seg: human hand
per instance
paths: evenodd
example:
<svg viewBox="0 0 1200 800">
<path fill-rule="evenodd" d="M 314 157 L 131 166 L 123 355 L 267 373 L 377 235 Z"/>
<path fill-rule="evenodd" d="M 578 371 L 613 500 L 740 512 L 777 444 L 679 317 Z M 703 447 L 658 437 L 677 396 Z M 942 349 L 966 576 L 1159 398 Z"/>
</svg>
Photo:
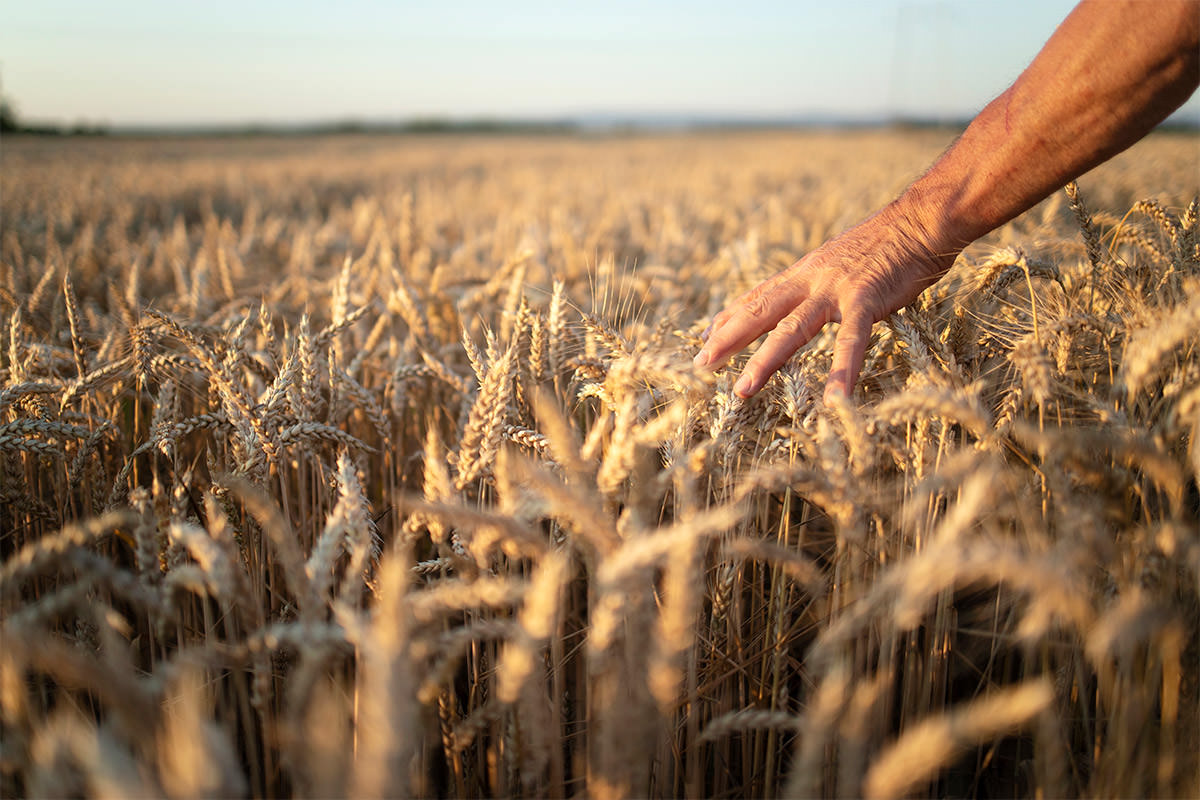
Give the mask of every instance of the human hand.
<svg viewBox="0 0 1200 800">
<path fill-rule="evenodd" d="M 931 244 L 928 231 L 892 204 L 871 218 L 836 237 L 734 301 L 714 318 L 703 346 L 694 361 L 698 367 L 717 368 L 764 333 L 769 334 L 745 366 L 733 390 L 744 399 L 754 395 L 779 368 L 829 322 L 840 322 L 825 392 L 827 399 L 832 393 L 850 394 L 862 367 L 873 324 L 906 305 L 945 273 L 962 247 L 944 253 Z"/>
</svg>

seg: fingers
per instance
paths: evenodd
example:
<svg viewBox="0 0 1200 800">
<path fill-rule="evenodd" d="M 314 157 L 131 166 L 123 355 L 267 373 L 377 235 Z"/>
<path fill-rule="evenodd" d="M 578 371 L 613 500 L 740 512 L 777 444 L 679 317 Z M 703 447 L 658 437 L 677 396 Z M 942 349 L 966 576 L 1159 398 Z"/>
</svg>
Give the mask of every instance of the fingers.
<svg viewBox="0 0 1200 800">
<path fill-rule="evenodd" d="M 751 290 L 743 293 L 730 303 L 725 308 L 715 315 L 711 323 L 701 335 L 702 341 L 706 342 L 713 332 L 720 329 L 734 314 L 741 307 L 755 294 L 764 290 L 764 285 L 771 285 L 778 280 L 777 276 Z"/>
<path fill-rule="evenodd" d="M 715 317 L 705 342 L 695 359 L 697 367 L 717 368 L 737 352 L 743 349 L 765 332 L 772 329 L 804 299 L 805 293 L 797 283 L 784 279 L 776 279 L 761 284 Z"/>
<path fill-rule="evenodd" d="M 849 279 L 853 273 L 838 263 L 846 260 L 840 256 L 832 262 L 818 256 L 824 248 L 802 259 L 788 269 L 743 295 L 714 317 L 712 323 L 700 338 L 705 342 L 694 360 L 698 367 L 716 369 L 763 334 L 769 334 L 748 361 L 734 387 L 734 392 L 745 399 L 754 396 L 788 359 L 815 336 L 827 322 L 841 322 L 835 344 L 832 368 L 826 384 L 826 398 L 838 393 L 847 396 L 851 393 L 863 364 L 873 322 L 887 311 L 873 301 L 874 294 Z"/>
<path fill-rule="evenodd" d="M 784 365 L 796 351 L 814 337 L 831 318 L 831 309 L 827 302 L 810 297 L 788 315 L 781 319 L 747 363 L 734 389 L 735 393 L 744 398 L 750 397 L 758 392 L 774 372 Z"/>
<path fill-rule="evenodd" d="M 825 398 L 827 402 L 834 393 L 849 397 L 863 365 L 873 322 L 870 317 L 860 312 L 855 312 L 844 317 L 836 338 L 831 369 L 826 385 Z"/>
</svg>

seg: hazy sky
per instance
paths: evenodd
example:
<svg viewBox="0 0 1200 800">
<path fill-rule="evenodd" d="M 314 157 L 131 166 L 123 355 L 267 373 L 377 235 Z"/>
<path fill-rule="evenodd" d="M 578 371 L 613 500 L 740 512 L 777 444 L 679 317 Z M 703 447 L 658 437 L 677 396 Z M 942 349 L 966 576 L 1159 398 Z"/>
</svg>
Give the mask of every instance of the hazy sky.
<svg viewBox="0 0 1200 800">
<path fill-rule="evenodd" d="M 797 0 L 722 2 L 540 2 L 521 0 L 431 2 L 230 0 L 140 2 L 136 0 L 0 0 L 0 76 L 22 119 L 59 122 L 92 121 L 117 125 L 320 121 L 336 119 L 392 120 L 431 115 L 560 117 L 586 113 L 784 115 L 820 112 L 847 115 L 913 114 L 955 116 L 973 113 L 1010 83 L 1072 7 L 1075 0 Z M 1184 107 L 1187 118 L 1200 120 L 1200 96 Z"/>
</svg>

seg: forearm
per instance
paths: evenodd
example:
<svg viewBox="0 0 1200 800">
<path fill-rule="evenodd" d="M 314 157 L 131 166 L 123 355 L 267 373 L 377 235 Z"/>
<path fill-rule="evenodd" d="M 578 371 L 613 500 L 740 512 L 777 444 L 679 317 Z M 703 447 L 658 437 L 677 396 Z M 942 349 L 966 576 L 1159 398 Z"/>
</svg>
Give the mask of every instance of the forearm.
<svg viewBox="0 0 1200 800">
<path fill-rule="evenodd" d="M 894 209 L 934 251 L 951 257 L 962 247 L 1030 208 L 1061 186 L 1136 142 L 1182 104 L 1200 83 L 1200 3 L 1195 0 L 1132 1 L 1094 0 L 1082 2 L 1067 18 L 1016 82 L 982 111 L 950 150 L 896 201 Z"/>
</svg>

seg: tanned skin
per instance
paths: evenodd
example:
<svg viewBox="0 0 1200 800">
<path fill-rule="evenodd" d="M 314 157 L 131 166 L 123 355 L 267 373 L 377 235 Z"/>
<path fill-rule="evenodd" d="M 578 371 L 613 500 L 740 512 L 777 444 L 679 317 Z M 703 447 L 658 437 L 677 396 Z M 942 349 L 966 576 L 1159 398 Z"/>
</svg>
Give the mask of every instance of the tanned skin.
<svg viewBox="0 0 1200 800">
<path fill-rule="evenodd" d="M 1187 100 L 1200 83 L 1200 0 L 1085 0 L 1074 9 L 1015 83 L 981 111 L 954 145 L 896 200 L 734 301 L 715 317 L 695 361 L 698 366 L 715 369 L 766 332 L 766 338 L 745 366 L 733 390 L 742 397 L 753 396 L 779 368 L 829 322 L 840 322 L 825 393 L 849 395 L 861 369 L 873 324 L 906 305 L 946 273 L 963 247 L 1023 212 L 1075 178 L 1137 142 Z"/>
</svg>

